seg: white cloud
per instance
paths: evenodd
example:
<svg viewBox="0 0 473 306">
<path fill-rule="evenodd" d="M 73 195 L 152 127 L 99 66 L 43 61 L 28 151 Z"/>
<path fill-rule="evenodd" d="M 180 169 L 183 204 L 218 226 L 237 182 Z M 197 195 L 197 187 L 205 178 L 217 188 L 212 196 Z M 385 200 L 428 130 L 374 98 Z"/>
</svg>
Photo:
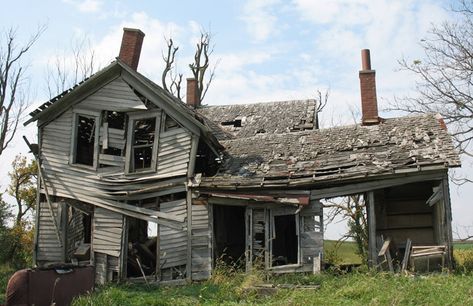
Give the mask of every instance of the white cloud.
<svg viewBox="0 0 473 306">
<path fill-rule="evenodd" d="M 102 4 L 103 4 L 101 0 L 63 0 L 63 2 L 73 5 L 75 8 L 82 12 L 89 13 L 94 13 L 100 11 Z"/>
<path fill-rule="evenodd" d="M 243 14 L 241 18 L 246 22 L 247 31 L 254 40 L 258 42 L 261 42 L 266 40 L 277 31 L 277 19 L 276 14 L 273 13 L 272 8 L 281 1 L 277 0 L 248 0 L 245 5 L 243 9 Z"/>
</svg>

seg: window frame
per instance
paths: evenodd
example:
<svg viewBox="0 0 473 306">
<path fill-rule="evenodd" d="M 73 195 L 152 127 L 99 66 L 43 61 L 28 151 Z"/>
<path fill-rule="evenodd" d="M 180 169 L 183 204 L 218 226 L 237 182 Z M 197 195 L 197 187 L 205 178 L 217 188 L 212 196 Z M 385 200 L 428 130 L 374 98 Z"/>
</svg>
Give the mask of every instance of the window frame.
<svg viewBox="0 0 473 306">
<path fill-rule="evenodd" d="M 125 173 L 128 174 L 145 173 L 149 173 L 156 172 L 157 166 L 157 155 L 158 151 L 159 135 L 161 127 L 161 110 L 149 110 L 145 111 L 142 111 L 130 113 L 127 113 L 128 117 L 128 123 L 126 141 L 126 151 L 125 155 L 126 159 L 125 164 Z M 133 156 L 134 126 L 137 120 L 149 119 L 150 118 L 155 118 L 155 135 L 152 150 L 151 166 L 149 168 L 138 170 L 138 171 L 134 169 L 132 160 Z"/>
<path fill-rule="evenodd" d="M 89 169 L 96 170 L 98 166 L 99 144 L 100 133 L 101 119 L 101 112 L 82 109 L 73 109 L 73 122 L 72 129 L 70 150 L 69 157 L 69 164 L 76 167 L 84 168 Z M 95 121 L 94 141 L 93 164 L 89 165 L 81 164 L 76 162 L 78 128 L 78 122 L 79 116 L 90 118 L 93 118 Z"/>
</svg>

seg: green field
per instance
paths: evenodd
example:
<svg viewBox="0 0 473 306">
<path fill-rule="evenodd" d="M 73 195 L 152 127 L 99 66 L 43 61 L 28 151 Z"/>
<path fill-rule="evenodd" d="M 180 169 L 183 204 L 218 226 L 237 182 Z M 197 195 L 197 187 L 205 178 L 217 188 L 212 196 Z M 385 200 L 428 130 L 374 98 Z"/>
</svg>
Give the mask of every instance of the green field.
<svg viewBox="0 0 473 306">
<path fill-rule="evenodd" d="M 362 259 L 356 252 L 357 250 L 355 242 L 349 241 L 345 241 L 340 243 L 335 240 L 324 240 L 324 258 L 334 264 L 344 265 L 349 264 L 362 264 Z"/>
</svg>

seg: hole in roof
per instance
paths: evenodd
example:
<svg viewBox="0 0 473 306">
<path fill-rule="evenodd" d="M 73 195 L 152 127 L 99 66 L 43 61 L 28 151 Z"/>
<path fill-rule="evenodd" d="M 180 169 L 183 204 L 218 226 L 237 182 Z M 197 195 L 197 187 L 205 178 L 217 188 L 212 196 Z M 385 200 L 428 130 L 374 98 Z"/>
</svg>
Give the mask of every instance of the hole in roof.
<svg viewBox="0 0 473 306">
<path fill-rule="evenodd" d="M 227 121 L 221 122 L 221 125 L 224 126 L 229 126 L 233 125 L 235 127 L 241 127 L 242 125 L 241 126 L 242 120 L 240 119 L 236 119 L 232 121 Z"/>
</svg>

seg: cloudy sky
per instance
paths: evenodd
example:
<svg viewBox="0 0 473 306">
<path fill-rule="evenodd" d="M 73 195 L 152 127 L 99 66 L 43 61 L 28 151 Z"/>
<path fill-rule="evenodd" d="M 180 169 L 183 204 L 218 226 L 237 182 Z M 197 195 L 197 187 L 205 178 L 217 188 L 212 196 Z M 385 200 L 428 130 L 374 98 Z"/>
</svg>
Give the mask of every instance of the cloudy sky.
<svg viewBox="0 0 473 306">
<path fill-rule="evenodd" d="M 138 70 L 158 83 L 163 68 L 162 51 L 165 47 L 165 37 L 172 37 L 179 47 L 177 66 L 186 78 L 191 75 L 186 65 L 191 61 L 195 44 L 202 28 L 212 31 L 215 46 L 212 60 L 218 64 L 215 79 L 205 99 L 204 104 L 225 104 L 312 98 L 317 90 L 330 90 L 329 105 L 322 115 L 322 126 L 354 122 L 352 114 L 360 111 L 358 73 L 361 65 L 360 50 L 367 47 L 371 50 L 372 66 L 377 72 L 378 101 L 382 109 L 395 96 L 402 96 L 413 91 L 415 77 L 399 70 L 398 60 L 403 57 L 412 60 L 423 56 L 418 43 L 427 33 L 432 24 L 450 19 L 447 1 L 427 0 L 376 1 L 362 0 L 305 0 L 175 1 L 44 0 L 40 1 L 15 0 L 4 3 L 0 31 L 13 27 L 17 29 L 19 42 L 26 40 L 39 26 L 44 24 L 48 27 L 23 62 L 29 69 L 29 77 L 34 106 L 49 98 L 46 83 L 47 70 L 58 56 L 69 57 L 75 41 L 86 36 L 95 54 L 96 65 L 103 67 L 113 60 L 118 54 L 123 27 L 137 27 L 146 34 Z M 471 186 L 451 187 L 455 225 L 473 225 L 473 210 L 468 200 L 473 194 Z M 20 138 L 24 134 L 33 140 L 35 133 L 34 126 L 20 131 L 17 142 L 0 158 L 0 188 L 4 191 L 9 163 L 17 153 L 27 151 Z M 381 112 L 382 117 L 392 117 L 399 114 Z"/>
</svg>

